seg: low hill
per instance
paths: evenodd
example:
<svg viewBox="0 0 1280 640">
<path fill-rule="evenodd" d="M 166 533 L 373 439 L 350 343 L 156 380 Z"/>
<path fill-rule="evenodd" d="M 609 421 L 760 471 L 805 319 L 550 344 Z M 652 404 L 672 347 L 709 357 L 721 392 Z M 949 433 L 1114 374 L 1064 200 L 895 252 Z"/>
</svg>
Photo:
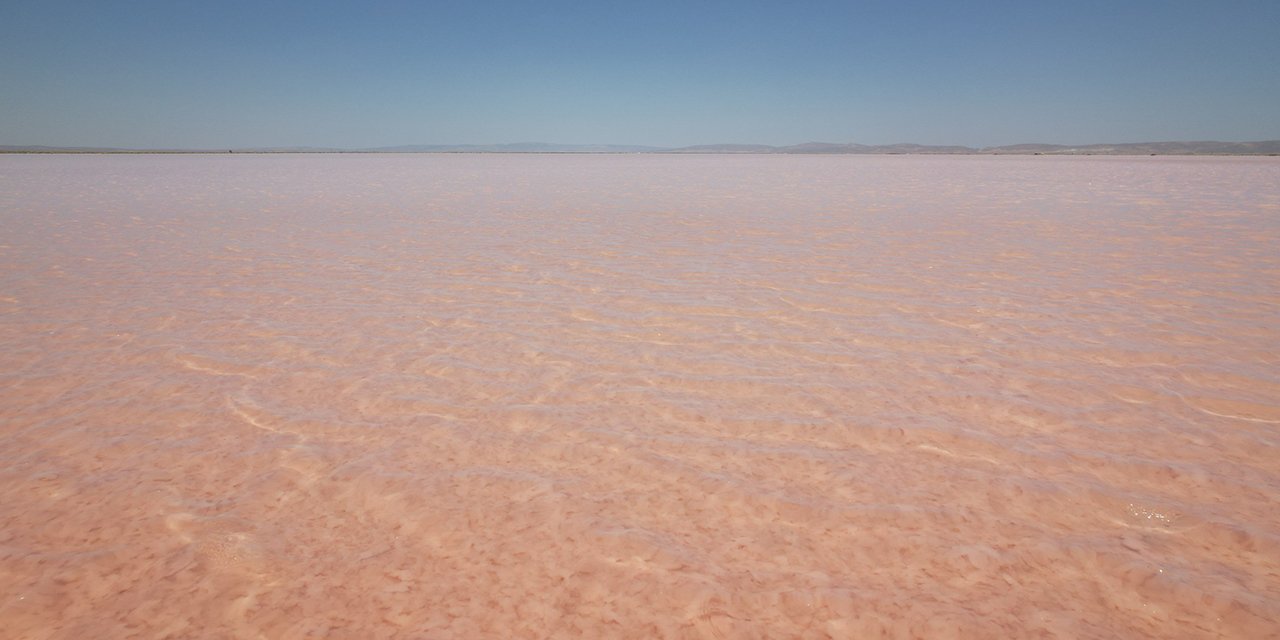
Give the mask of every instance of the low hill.
<svg viewBox="0 0 1280 640">
<path fill-rule="evenodd" d="M 984 148 L 981 153 L 1004 154 L 1078 155 L 1273 155 L 1280 154 L 1280 141 L 1245 142 L 1194 141 L 1190 142 L 1159 142 L 1104 144 L 1095 144 L 1075 146 L 1048 144 L 1023 144 Z"/>
</svg>

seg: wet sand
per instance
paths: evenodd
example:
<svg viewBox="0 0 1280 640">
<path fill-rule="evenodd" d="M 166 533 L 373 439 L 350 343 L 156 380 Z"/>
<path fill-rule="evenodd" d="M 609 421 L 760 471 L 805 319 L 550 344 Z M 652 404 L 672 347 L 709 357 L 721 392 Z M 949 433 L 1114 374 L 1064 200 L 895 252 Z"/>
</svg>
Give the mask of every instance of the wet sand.
<svg viewBox="0 0 1280 640">
<path fill-rule="evenodd" d="M 1280 633 L 1280 158 L 286 155 L 280 156 L 0 156 L 0 625 L 11 638 L 735 638 L 827 637 L 1264 638 Z"/>
</svg>

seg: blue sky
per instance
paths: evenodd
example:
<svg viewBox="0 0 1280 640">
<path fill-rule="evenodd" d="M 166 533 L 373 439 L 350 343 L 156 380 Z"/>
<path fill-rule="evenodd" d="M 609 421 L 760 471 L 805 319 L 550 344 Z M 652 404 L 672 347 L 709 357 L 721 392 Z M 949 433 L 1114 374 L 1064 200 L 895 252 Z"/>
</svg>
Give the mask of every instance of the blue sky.
<svg viewBox="0 0 1280 640">
<path fill-rule="evenodd" d="M 1280 1 L 1091 1 L 705 2 L 326 2 L 0 0 L 0 143 L 131 147 L 376 146 L 427 143 L 557 142 L 673 146 L 727 142 L 789 144 L 807 141 L 992 145 L 1028 142 L 1082 143 L 1203 139 L 1236 140 L 1280 139 Z"/>
</svg>

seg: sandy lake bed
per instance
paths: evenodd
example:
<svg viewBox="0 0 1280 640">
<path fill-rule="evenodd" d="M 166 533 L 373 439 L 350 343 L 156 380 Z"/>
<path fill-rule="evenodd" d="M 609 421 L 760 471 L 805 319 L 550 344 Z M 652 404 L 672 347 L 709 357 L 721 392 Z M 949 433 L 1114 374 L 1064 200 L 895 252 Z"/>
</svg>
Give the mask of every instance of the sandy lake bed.
<svg viewBox="0 0 1280 640">
<path fill-rule="evenodd" d="M 447 155 L 0 155 L 0 625 L 11 638 L 851 638 L 855 637 L 1264 638 L 1280 633 L 1280 158 L 893 156 Z"/>
</svg>

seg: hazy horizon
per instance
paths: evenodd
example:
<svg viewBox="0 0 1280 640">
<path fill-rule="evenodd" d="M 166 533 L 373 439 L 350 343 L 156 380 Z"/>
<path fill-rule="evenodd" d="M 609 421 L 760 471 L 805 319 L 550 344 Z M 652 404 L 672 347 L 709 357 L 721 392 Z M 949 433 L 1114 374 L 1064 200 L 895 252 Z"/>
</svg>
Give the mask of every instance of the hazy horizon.
<svg viewBox="0 0 1280 640">
<path fill-rule="evenodd" d="M 309 151 L 330 152 L 431 152 L 436 151 L 519 152 L 588 152 L 595 150 L 602 152 L 663 152 L 705 148 L 760 147 L 768 153 L 812 145 L 834 145 L 871 148 L 914 147 L 930 150 L 954 148 L 977 152 L 1018 147 L 1061 147 L 1071 149 L 1085 149 L 1091 147 L 1140 147 L 1166 145 L 1267 145 L 1268 149 L 1260 153 L 1270 154 L 1280 140 L 1149 140 L 1099 141 L 1071 144 L 1045 140 L 1026 141 L 1004 145 L 979 146 L 938 144 L 925 142 L 903 141 L 888 143 L 867 143 L 856 141 L 809 140 L 800 142 L 776 145 L 739 141 L 730 141 L 673 147 L 605 142 L 584 143 L 545 141 L 517 141 L 482 143 L 409 143 L 371 147 L 329 147 L 314 145 L 271 146 L 259 145 L 236 147 L 113 147 L 80 145 L 6 144 L 0 140 L 0 153 L 34 149 L 55 151 L 188 152 L 220 152 L 231 150 L 239 152 L 274 151 L 305 153 Z M 1242 149 L 1241 153 L 1259 153 Z"/>
<path fill-rule="evenodd" d="M 713 2 L 689 7 L 668 2 L 621 8 L 564 2 L 539 5 L 493 2 L 444 7 L 389 3 L 370 8 L 324 3 L 177 5 L 169 3 L 9 3 L 0 22 L 0 138 L 3 144 L 129 148 L 373 147 L 538 142 L 676 147 L 728 143 L 786 145 L 814 141 L 876 145 L 903 143 L 987 147 L 1026 143 L 1077 145 L 1145 141 L 1256 141 L 1280 139 L 1280 67 L 1275 27 L 1280 24 L 1280 6 L 1272 2 L 1195 3 L 1139 2 L 1111 5 L 953 7 L 949 2 L 925 1 L 911 4 L 819 2 L 798 9 Z"/>
</svg>

